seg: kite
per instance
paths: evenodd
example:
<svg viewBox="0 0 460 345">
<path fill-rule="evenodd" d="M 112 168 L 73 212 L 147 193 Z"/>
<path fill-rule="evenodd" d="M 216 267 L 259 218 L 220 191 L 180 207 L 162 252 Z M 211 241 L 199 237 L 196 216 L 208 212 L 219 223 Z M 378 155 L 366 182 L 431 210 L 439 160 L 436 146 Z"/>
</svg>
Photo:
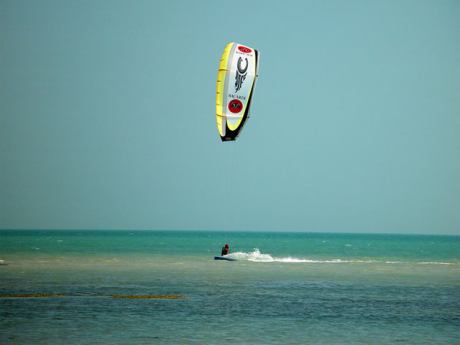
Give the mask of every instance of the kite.
<svg viewBox="0 0 460 345">
<path fill-rule="evenodd" d="M 256 80 L 258 76 L 259 52 L 252 48 L 233 42 L 227 44 L 220 59 L 216 87 L 216 119 L 218 131 L 222 141 L 232 141 L 236 140 L 249 116 L 249 112 L 255 86 Z"/>
</svg>

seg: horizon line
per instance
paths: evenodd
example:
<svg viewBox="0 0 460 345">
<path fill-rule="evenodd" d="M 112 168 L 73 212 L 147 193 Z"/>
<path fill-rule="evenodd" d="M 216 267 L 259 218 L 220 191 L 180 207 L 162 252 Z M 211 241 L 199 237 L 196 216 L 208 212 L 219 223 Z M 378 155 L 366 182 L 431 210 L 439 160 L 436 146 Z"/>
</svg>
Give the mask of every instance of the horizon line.
<svg viewBox="0 0 460 345">
<path fill-rule="evenodd" d="M 157 229 L 150 229 L 118 228 L 114 229 L 106 228 L 99 228 L 97 229 L 87 228 L 15 228 L 0 228 L 0 231 L 102 231 L 117 231 L 124 232 L 122 231 L 151 232 L 241 232 L 282 233 L 301 233 L 324 234 L 351 234 L 374 235 L 410 235 L 443 236 L 460 236 L 460 233 L 450 233 L 444 232 L 436 233 L 406 232 L 387 231 L 369 232 L 365 231 L 331 230 L 303 230 L 289 229 L 285 230 L 271 229 L 258 230 L 254 229 L 247 229 L 243 230 L 239 229 Z"/>
</svg>

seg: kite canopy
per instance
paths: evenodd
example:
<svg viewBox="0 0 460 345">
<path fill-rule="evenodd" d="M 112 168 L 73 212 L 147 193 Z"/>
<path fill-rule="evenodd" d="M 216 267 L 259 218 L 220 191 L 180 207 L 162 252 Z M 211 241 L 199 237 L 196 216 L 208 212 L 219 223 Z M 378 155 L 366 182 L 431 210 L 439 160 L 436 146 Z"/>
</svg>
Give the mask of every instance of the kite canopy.
<svg viewBox="0 0 460 345">
<path fill-rule="evenodd" d="M 218 131 L 222 141 L 233 141 L 236 139 L 249 116 L 249 111 L 258 72 L 259 54 L 257 50 L 237 43 L 232 42 L 227 44 L 221 57 L 219 65 L 216 89 L 216 119 Z"/>
</svg>

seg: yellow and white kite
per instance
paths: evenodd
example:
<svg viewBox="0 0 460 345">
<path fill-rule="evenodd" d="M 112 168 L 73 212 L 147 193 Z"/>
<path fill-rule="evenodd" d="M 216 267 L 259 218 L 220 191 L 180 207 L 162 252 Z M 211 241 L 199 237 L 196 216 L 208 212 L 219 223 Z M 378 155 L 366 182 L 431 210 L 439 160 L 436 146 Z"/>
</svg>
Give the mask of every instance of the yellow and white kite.
<svg viewBox="0 0 460 345">
<path fill-rule="evenodd" d="M 232 42 L 227 44 L 221 57 L 218 72 L 216 92 L 216 118 L 218 131 L 222 141 L 233 141 L 236 139 L 249 116 L 249 111 L 255 85 L 258 75 L 259 53 L 257 50 L 237 43 Z"/>
</svg>

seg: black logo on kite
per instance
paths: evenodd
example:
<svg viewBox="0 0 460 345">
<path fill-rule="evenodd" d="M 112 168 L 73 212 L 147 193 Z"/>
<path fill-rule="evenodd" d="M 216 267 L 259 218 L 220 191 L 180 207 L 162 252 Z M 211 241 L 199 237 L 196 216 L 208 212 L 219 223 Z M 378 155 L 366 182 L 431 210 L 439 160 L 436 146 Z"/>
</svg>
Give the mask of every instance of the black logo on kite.
<svg viewBox="0 0 460 345">
<path fill-rule="evenodd" d="M 228 105 L 228 109 L 233 113 L 238 113 L 242 110 L 243 106 L 242 102 L 241 101 L 237 99 L 234 99 L 230 101 Z"/>
<path fill-rule="evenodd" d="M 245 60 L 246 61 L 244 69 L 241 67 L 243 59 L 240 56 L 238 59 L 236 76 L 235 79 L 235 92 L 237 92 L 240 90 L 245 79 L 247 74 L 248 64 L 249 66 L 248 60 L 246 57 Z"/>
</svg>

